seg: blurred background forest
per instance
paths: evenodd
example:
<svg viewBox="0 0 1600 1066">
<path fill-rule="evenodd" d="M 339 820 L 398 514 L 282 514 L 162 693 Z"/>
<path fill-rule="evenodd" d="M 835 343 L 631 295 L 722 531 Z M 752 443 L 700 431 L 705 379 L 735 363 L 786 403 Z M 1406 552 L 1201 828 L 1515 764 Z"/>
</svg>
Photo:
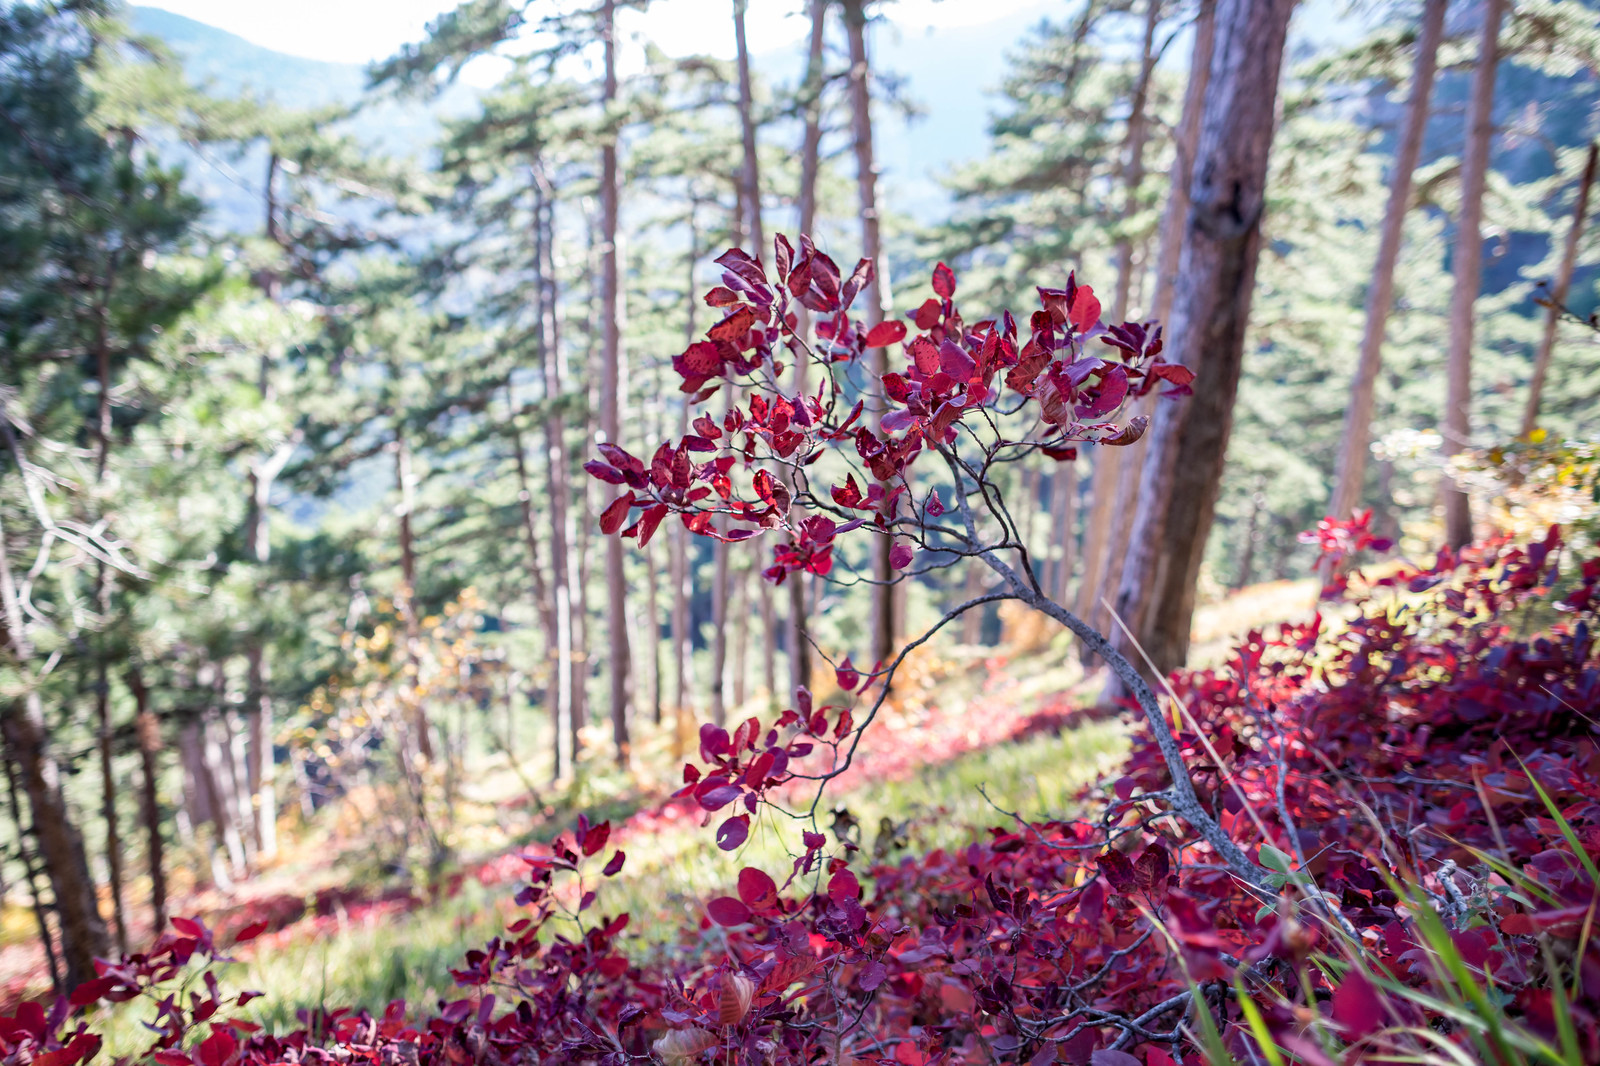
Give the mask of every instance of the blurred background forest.
<svg viewBox="0 0 1600 1066">
<path fill-rule="evenodd" d="M 83 975 L 88 957 L 143 944 L 177 912 L 306 929 L 252 975 L 290 1012 L 334 982 L 361 1004 L 434 989 L 502 880 L 496 856 L 556 830 L 574 809 L 630 812 L 672 788 L 698 722 L 788 705 L 796 681 L 831 686 L 833 670 L 796 660 L 795 611 L 831 656 L 874 661 L 873 598 L 866 588 L 762 581 L 769 541 L 717 546 L 670 524 L 640 552 L 597 533 L 609 492 L 581 469 L 604 439 L 646 456 L 688 417 L 670 361 L 719 314 L 701 301 L 722 250 L 804 232 L 842 263 L 877 255 L 886 314 L 913 314 L 935 262 L 952 264 L 973 312 L 1032 308 L 1034 285 L 1093 282 L 1111 320 L 1165 318 L 1173 297 L 1188 173 L 1213 0 L 1075 0 L 937 28 L 868 0 L 752 0 L 790 15 L 796 44 L 751 54 L 741 1 L 690 5 L 706 54 L 660 47 L 630 4 L 468 0 L 393 57 L 363 68 L 282 55 L 169 11 L 90 0 L 0 0 L 0 690 L 5 748 L 0 975 L 11 998 Z M 1315 552 L 1297 534 L 1360 506 L 1401 557 L 1556 520 L 1593 536 L 1600 438 L 1600 231 L 1583 225 L 1600 125 L 1600 9 L 1590 0 L 1526 0 L 1500 1 L 1309 2 L 1297 10 L 1284 63 L 1254 299 L 1214 523 L 1190 532 L 1203 558 L 1172 667 L 1240 628 L 1311 613 Z M 1065 639 L 994 609 L 946 630 L 897 698 L 907 759 L 947 769 L 852 798 L 850 818 L 871 825 L 935 806 L 977 810 L 974 784 L 1036 809 L 1060 804 L 1121 741 L 1104 723 L 1062 748 L 1028 740 L 982 752 L 1025 716 L 1093 702 L 1099 690 Z M 1073 459 L 1004 473 L 1022 534 L 1062 599 L 1108 631 L 1137 489 L 1137 462 L 1091 445 Z M 899 587 L 897 633 L 912 636 L 983 586 L 973 567 Z M 661 848 L 672 891 L 715 881 L 715 852 Z M 1471 421 L 1445 417 L 1452 379 Z M 1462 246 L 1481 251 L 1481 271 L 1462 271 Z M 646 870 L 634 891 L 660 904 Z"/>
</svg>

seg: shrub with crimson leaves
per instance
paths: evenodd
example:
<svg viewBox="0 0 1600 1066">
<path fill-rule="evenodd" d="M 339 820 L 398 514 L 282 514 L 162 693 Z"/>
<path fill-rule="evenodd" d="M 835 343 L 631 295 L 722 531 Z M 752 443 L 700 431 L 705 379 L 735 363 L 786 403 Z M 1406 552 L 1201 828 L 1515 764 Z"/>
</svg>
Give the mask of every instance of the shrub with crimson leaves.
<svg viewBox="0 0 1600 1066">
<path fill-rule="evenodd" d="M 681 795 L 719 816 L 718 845 L 737 851 L 755 820 L 798 807 L 804 815 L 787 869 L 744 868 L 664 957 L 631 946 L 628 916 L 600 914 L 603 882 L 625 865 L 607 826 L 585 822 L 536 855 L 517 900 L 527 913 L 454 971 L 463 996 L 427 1014 L 396 1002 L 381 1017 L 336 1011 L 287 1034 L 263 1034 L 217 1017 L 228 1001 L 211 981 L 185 1004 L 170 990 L 215 950 L 199 927 L 111 966 L 74 1001 L 148 997 L 164 1020 L 154 1051 L 166 1066 L 366 1061 L 387 1064 L 647 1063 L 1083 1063 L 1447 1061 L 1600 1061 L 1600 948 L 1593 933 L 1600 888 L 1600 752 L 1594 738 L 1600 679 L 1591 632 L 1600 606 L 1600 559 L 1571 559 L 1555 529 L 1535 545 L 1488 544 L 1371 582 L 1351 581 L 1336 616 L 1248 636 L 1221 669 L 1175 674 L 1165 708 L 1123 661 L 1144 718 L 1121 774 L 1084 794 L 1088 817 L 1033 822 L 1015 815 L 965 847 L 874 859 L 790 798 L 837 775 L 880 705 L 895 663 L 838 671 L 856 706 L 815 707 L 805 691 L 770 723 L 706 724 Z M 845 281 L 803 240 L 798 258 L 780 250 L 778 285 L 740 254 L 713 300 L 732 310 L 680 369 L 697 395 L 718 378 L 753 379 L 751 399 L 645 463 L 610 448 L 599 475 L 629 487 L 609 510 L 608 528 L 646 540 L 668 512 L 711 537 L 777 537 L 771 578 L 831 573 L 830 539 L 859 529 L 931 553 L 976 557 L 1003 576 L 1003 594 L 1046 612 L 1093 644 L 1098 635 L 1040 594 L 985 472 L 1003 457 L 1131 433 L 1099 422 L 1129 392 L 1182 379 L 1153 358 L 1155 330 L 1106 329 L 1121 354 L 1109 361 L 1082 352 L 1095 330 L 1086 289 L 1046 290 L 1021 347 L 1006 317 L 967 328 L 953 309 L 954 276 L 941 268 L 907 350 L 910 363 L 875 430 L 862 425 L 858 385 L 830 374 L 813 397 L 781 394 L 778 344 L 800 345 L 787 310 L 793 300 L 825 314 L 816 358 L 849 374 L 867 343 L 903 341 L 897 329 L 860 336 L 844 310 L 871 268 Z M 2 1062 L 72 1066 L 93 1054 L 92 1033 L 65 1002 L 0 1023 Z M 815 452 L 844 442 L 872 475 L 866 492 L 847 478 L 819 498 L 806 480 Z M 924 453 L 941 456 L 951 476 L 949 505 L 931 488 L 913 502 L 905 468 Z M 1342 552 L 1354 542 L 1330 526 L 1323 542 Z M 983 539 L 978 511 L 1000 534 Z"/>
</svg>

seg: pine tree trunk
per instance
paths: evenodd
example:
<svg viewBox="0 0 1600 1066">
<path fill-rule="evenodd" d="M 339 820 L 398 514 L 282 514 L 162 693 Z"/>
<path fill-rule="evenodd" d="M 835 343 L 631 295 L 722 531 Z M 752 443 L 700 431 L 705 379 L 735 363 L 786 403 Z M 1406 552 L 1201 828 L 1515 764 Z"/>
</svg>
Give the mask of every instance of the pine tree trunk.
<svg viewBox="0 0 1600 1066">
<path fill-rule="evenodd" d="M 5 757 L 5 765 L 11 814 L 16 834 L 18 854 L 24 868 L 25 879 L 29 890 L 30 902 L 41 944 L 45 953 L 53 992 L 59 995 L 63 992 L 63 975 L 55 938 L 50 927 L 47 910 L 42 901 L 39 884 L 40 880 L 34 853 L 26 841 L 29 836 L 38 837 L 24 822 L 16 782 L 16 769 L 8 751 Z"/>
<path fill-rule="evenodd" d="M 1254 285 L 1282 54 L 1293 0 L 1218 0 L 1212 62 L 1192 180 L 1184 246 L 1177 275 L 1166 356 L 1196 370 L 1193 397 L 1161 405 L 1145 443 L 1144 467 L 1127 560 L 1116 608 L 1161 674 L 1182 664 L 1186 654 L 1198 572 L 1213 518 L 1231 427 Z M 1138 663 L 1142 656 L 1119 631 L 1116 643 Z"/>
<path fill-rule="evenodd" d="M 613 131 L 603 134 L 600 185 L 602 225 L 601 250 L 601 322 L 603 342 L 600 399 L 600 429 L 605 441 L 620 444 L 621 365 L 620 302 L 617 246 L 619 203 L 617 143 Z M 620 537 L 607 537 L 605 562 L 608 603 L 610 714 L 617 764 L 625 769 L 629 766 L 631 745 L 627 720 L 630 665 L 623 547 Z M 615 0 L 603 0 L 601 7 L 601 33 L 604 50 L 603 102 L 608 112 L 617 97 L 615 30 Z"/>
<path fill-rule="evenodd" d="M 804 117 L 798 197 L 798 233 L 809 236 L 815 228 L 817 201 L 816 190 L 820 159 L 822 96 L 824 84 L 825 31 L 828 0 L 809 0 L 811 25 L 803 87 L 803 111 Z M 786 583 L 788 600 L 789 622 L 786 646 L 789 659 L 791 699 L 800 688 L 809 688 L 811 683 L 811 651 L 809 633 L 808 590 L 811 580 L 803 571 L 790 575 Z M 801 356 L 796 358 L 796 390 L 803 395 L 810 392 L 809 360 Z M 809 341 L 810 313 L 801 308 L 799 324 L 801 335 Z"/>
<path fill-rule="evenodd" d="M 1094 449 L 1090 512 L 1086 532 L 1085 557 L 1088 562 L 1077 613 L 1103 632 L 1109 620 L 1100 599 L 1106 598 L 1119 569 L 1113 560 L 1121 557 L 1121 543 L 1114 535 L 1118 515 L 1127 512 L 1127 497 L 1122 494 L 1128 468 L 1139 460 L 1130 448 L 1100 447 Z M 1144 153 L 1148 135 L 1147 100 L 1158 54 L 1154 38 L 1161 18 L 1162 0 L 1147 0 L 1139 69 L 1132 92 L 1121 167 L 1124 218 L 1132 218 L 1139 209 L 1138 195 L 1145 176 Z M 1115 247 L 1116 278 L 1109 322 L 1123 322 L 1130 312 L 1129 299 L 1134 279 L 1134 242 L 1131 234 L 1122 234 Z"/>
<path fill-rule="evenodd" d="M 552 190 L 542 168 L 535 165 L 535 277 L 538 344 L 543 382 L 544 415 L 542 425 L 545 450 L 555 643 L 552 686 L 555 697 L 549 701 L 552 731 L 552 782 L 574 768 L 576 731 L 583 713 L 583 664 L 577 641 L 577 560 L 571 548 L 575 534 L 569 505 L 571 497 L 564 419 L 559 402 L 563 395 L 563 362 L 559 346 L 559 322 L 554 264 Z"/>
<path fill-rule="evenodd" d="M 434 756 L 430 725 L 426 708 L 417 695 L 417 645 L 420 634 L 415 602 L 416 576 L 416 560 L 413 525 L 415 505 L 415 484 L 411 452 L 397 421 L 394 432 L 393 451 L 395 459 L 395 474 L 400 500 L 397 512 L 401 575 L 401 583 L 396 599 L 396 605 L 404 626 L 407 656 L 413 667 L 411 678 L 407 684 L 411 724 L 418 754 L 431 763 Z"/>
<path fill-rule="evenodd" d="M 692 685 L 690 670 L 692 661 L 691 612 L 693 593 L 688 546 L 689 533 L 680 521 L 669 522 L 670 540 L 670 579 L 673 592 L 670 622 L 674 667 L 674 741 L 676 745 L 681 724 L 687 716 Z M 688 216 L 689 246 L 687 255 L 685 347 L 695 342 L 698 301 L 694 273 L 700 249 L 696 204 L 691 202 Z M 681 440 L 688 432 L 689 424 L 687 397 L 678 406 L 675 439 Z"/>
<path fill-rule="evenodd" d="M 1483 198 L 1489 166 L 1493 124 L 1493 101 L 1499 54 L 1499 30 L 1506 0 L 1485 0 L 1478 53 L 1473 74 L 1461 167 L 1461 201 L 1454 254 L 1454 276 L 1450 310 L 1446 382 L 1447 395 L 1443 423 L 1443 451 L 1447 459 L 1465 450 L 1470 442 L 1471 375 L 1475 304 L 1481 287 Z M 1448 474 L 1441 480 L 1446 544 L 1455 549 L 1469 544 L 1473 537 L 1470 499 Z"/>
<path fill-rule="evenodd" d="M 159 780 L 158 760 L 162 745 L 159 720 L 149 707 L 149 694 L 138 665 L 130 665 L 124 679 L 134 697 L 136 712 L 135 725 L 141 761 L 141 815 L 146 836 L 147 863 L 151 881 L 152 933 L 158 937 L 168 925 L 167 894 L 164 860 L 164 842 L 161 830 L 161 817 L 158 788 Z"/>
<path fill-rule="evenodd" d="M 1076 498 L 1078 490 L 1076 461 L 1057 462 L 1051 474 L 1051 535 L 1057 546 L 1058 553 L 1054 561 L 1049 593 L 1060 603 L 1067 602 L 1074 564 L 1077 558 L 1076 543 Z"/>
<path fill-rule="evenodd" d="M 1449 0 L 1425 0 L 1413 68 L 1412 87 L 1392 173 L 1376 265 L 1366 299 L 1366 318 L 1358 365 L 1345 413 L 1329 515 L 1344 520 L 1360 505 L 1365 476 L 1377 382 L 1380 373 L 1387 320 L 1393 304 L 1395 272 L 1402 243 L 1405 218 L 1409 211 L 1414 172 L 1418 163 L 1428 118 L 1437 54 Z"/>
<path fill-rule="evenodd" d="M 1532 380 L 1520 432 L 1522 437 L 1528 438 L 1536 428 L 1541 406 L 1542 395 L 1560 320 L 1570 287 L 1580 239 L 1585 227 L 1590 192 L 1595 176 L 1600 149 L 1600 144 L 1591 143 L 1579 184 L 1572 222 L 1568 232 L 1557 276 L 1549 292 L 1550 305 L 1547 309 L 1544 329 L 1536 356 Z"/>
<path fill-rule="evenodd" d="M 270 673 L 260 641 L 252 641 L 247 648 L 248 683 L 251 702 L 246 718 L 246 773 L 253 834 L 258 857 L 265 862 L 275 856 L 277 847 L 276 832 L 277 815 L 276 772 L 274 753 L 274 711 L 270 690 Z"/>
<path fill-rule="evenodd" d="M 82 837 L 71 821 L 61 789 L 60 769 L 48 749 L 44 720 L 38 693 L 29 691 L 0 716 L 9 756 L 18 768 L 23 790 L 28 795 L 33 830 L 54 895 L 62 940 L 61 951 L 65 964 L 64 985 L 69 989 L 96 976 L 92 960 L 109 952 L 110 944 L 105 923 L 100 915 Z"/>
<path fill-rule="evenodd" d="M 882 261 L 870 95 L 870 71 L 866 40 L 866 14 L 864 0 L 841 0 L 850 58 L 849 83 L 857 174 L 858 208 L 862 238 L 862 256 L 873 261 L 880 275 L 886 266 Z M 891 539 L 885 535 L 872 538 L 871 556 L 872 592 L 870 661 L 886 664 L 893 656 L 897 626 L 894 616 L 893 571 L 890 563 Z M 864 304 L 859 311 L 863 329 L 869 330 L 885 318 L 881 276 L 864 294 Z M 887 346 L 873 350 L 872 376 L 878 382 L 889 371 Z M 880 416 L 889 409 L 880 385 L 875 385 L 873 394 Z"/>
</svg>

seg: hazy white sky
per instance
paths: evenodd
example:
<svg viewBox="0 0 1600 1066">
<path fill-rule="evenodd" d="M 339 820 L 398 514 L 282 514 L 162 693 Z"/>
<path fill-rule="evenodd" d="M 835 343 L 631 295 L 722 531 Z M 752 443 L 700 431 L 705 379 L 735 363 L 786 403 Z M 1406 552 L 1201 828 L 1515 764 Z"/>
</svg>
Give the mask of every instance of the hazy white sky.
<svg viewBox="0 0 1600 1066">
<path fill-rule="evenodd" d="M 391 55 L 405 42 L 420 39 L 428 22 L 455 5 L 453 0 L 142 0 L 148 4 L 215 26 L 275 51 L 327 61 L 363 63 Z M 734 49 L 730 13 L 731 0 L 657 0 L 643 16 L 630 15 L 622 28 L 644 34 L 670 54 L 707 53 L 731 58 Z M 1039 0 L 903 0 L 889 8 L 892 21 L 905 30 L 984 23 L 1019 10 L 1051 6 Z M 750 0 L 747 23 L 753 52 L 771 51 L 800 39 L 806 31 L 802 0 Z"/>
</svg>

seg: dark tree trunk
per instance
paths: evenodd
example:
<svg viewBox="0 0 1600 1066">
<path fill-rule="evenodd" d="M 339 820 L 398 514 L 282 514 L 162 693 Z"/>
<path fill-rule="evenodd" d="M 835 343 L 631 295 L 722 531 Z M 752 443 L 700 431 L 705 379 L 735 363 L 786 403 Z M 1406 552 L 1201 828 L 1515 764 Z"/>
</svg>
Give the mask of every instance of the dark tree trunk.
<svg viewBox="0 0 1600 1066">
<path fill-rule="evenodd" d="M 1187 651 L 1198 571 L 1214 515 L 1232 421 L 1255 277 L 1282 54 L 1293 0 L 1218 0 L 1212 62 L 1193 174 L 1184 243 L 1169 326 L 1167 356 L 1196 370 L 1193 397 L 1161 406 L 1146 441 L 1142 482 L 1116 609 L 1160 674 L 1182 665 Z M 1117 644 L 1137 662 L 1143 657 L 1119 631 Z"/>
<path fill-rule="evenodd" d="M 105 923 L 100 915 L 82 838 L 70 817 L 61 790 L 60 769 L 47 748 L 47 736 L 38 694 L 30 691 L 0 717 L 7 749 L 19 772 L 22 787 L 28 798 L 33 829 L 55 899 L 62 940 L 61 951 L 65 963 L 64 986 L 69 989 L 96 976 L 92 960 L 106 955 L 111 947 Z"/>
<path fill-rule="evenodd" d="M 38 836 L 24 821 L 16 780 L 16 768 L 7 752 L 5 763 L 11 815 L 16 832 L 19 857 L 22 863 L 30 897 L 30 902 L 41 944 L 45 953 L 53 992 L 59 995 L 64 991 L 62 969 L 54 936 L 50 927 L 47 909 L 41 899 L 39 872 L 34 851 L 28 845 L 28 836 Z"/>
</svg>

